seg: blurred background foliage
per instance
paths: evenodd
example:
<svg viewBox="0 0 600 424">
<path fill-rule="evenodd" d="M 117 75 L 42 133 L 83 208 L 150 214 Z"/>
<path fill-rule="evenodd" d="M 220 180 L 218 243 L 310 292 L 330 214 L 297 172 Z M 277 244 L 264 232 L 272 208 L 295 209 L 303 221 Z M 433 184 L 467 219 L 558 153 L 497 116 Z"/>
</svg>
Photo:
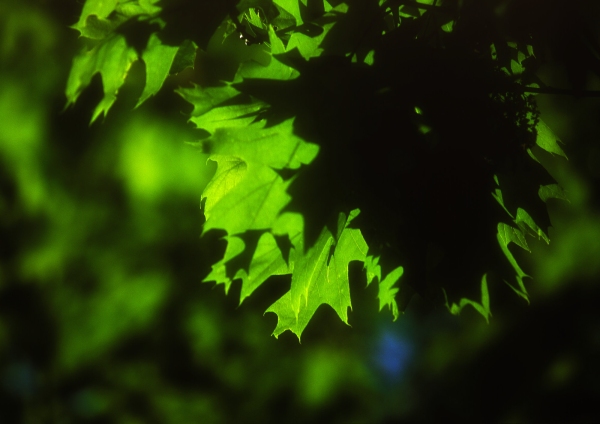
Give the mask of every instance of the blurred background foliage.
<svg viewBox="0 0 600 424">
<path fill-rule="evenodd" d="M 570 195 L 570 204 L 557 201 L 549 204 L 553 226 L 550 245 L 533 242 L 533 254 L 521 253 L 529 275 L 530 306 L 512 294 L 491 299 L 493 316 L 489 326 L 474 312 L 466 309 L 459 318 L 416 300 L 396 323 L 377 311 L 376 292 L 359 281 L 352 282 L 355 310 L 350 317 L 352 328 L 343 325 L 330 309 L 320 308 L 300 343 L 287 332 L 277 340 L 269 336 L 277 318 L 262 311 L 286 290 L 286 279 L 273 280 L 239 307 L 236 303 L 238 284 L 228 296 L 201 281 L 224 247 L 215 233 L 200 239 L 202 216 L 199 207 L 200 192 L 213 171 L 203 154 L 183 142 L 195 139 L 185 120 L 190 108 L 172 92 L 179 81 L 168 81 L 162 92 L 139 109 L 133 110 L 144 76 L 143 66 L 134 66 L 117 102 L 105 120 L 88 126 L 93 108 L 101 96 L 101 83 L 97 78 L 75 106 L 65 111 L 64 89 L 71 60 L 78 47 L 77 33 L 67 27 L 77 21 L 81 3 L 61 0 L 3 0 L 0 11 L 0 423 L 165 423 L 290 422 L 373 423 L 399 420 L 433 422 L 456 420 L 479 422 L 596 422 L 600 417 L 596 407 L 600 394 L 600 315 L 598 311 L 600 264 L 600 118 L 599 100 L 538 95 L 543 116 L 566 143 L 567 161 L 535 152 Z M 560 87 L 569 87 L 565 69 L 548 66 L 539 72 L 545 82 Z M 587 89 L 600 89 L 600 81 L 590 76 Z"/>
</svg>

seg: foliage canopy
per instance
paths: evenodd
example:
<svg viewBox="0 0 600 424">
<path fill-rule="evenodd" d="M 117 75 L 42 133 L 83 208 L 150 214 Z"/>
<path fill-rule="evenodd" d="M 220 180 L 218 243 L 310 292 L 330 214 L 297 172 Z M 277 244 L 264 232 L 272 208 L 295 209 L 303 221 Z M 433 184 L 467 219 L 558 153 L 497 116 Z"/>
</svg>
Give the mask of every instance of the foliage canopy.
<svg viewBox="0 0 600 424">
<path fill-rule="evenodd" d="M 362 263 L 366 282 L 378 285 L 380 309 L 389 307 L 395 320 L 414 294 L 444 303 L 456 315 L 468 304 L 487 319 L 491 316 L 489 285 L 504 282 L 526 300 L 525 273 L 515 259 L 514 245 L 528 252 L 527 235 L 549 242 L 547 231 L 550 224 L 545 201 L 567 196 L 534 156 L 540 150 L 566 157 L 551 129 L 540 118 L 534 95 L 549 89 L 536 74 L 548 50 L 557 58 L 562 50 L 543 23 L 523 23 L 523 6 L 517 2 L 468 0 L 246 0 L 221 2 L 173 0 L 87 0 L 75 27 L 86 45 L 74 60 L 66 91 L 68 104 L 74 103 L 96 73 L 101 75 L 104 95 L 93 113 L 92 122 L 109 111 L 135 60 L 145 63 L 146 82 L 137 106 L 158 93 L 166 79 L 186 75 L 189 79 L 176 92 L 194 107 L 189 120 L 204 134 L 197 144 L 218 167 L 202 195 L 202 206 L 206 220 L 203 231 L 224 230 L 227 249 L 205 280 L 223 284 L 227 292 L 234 280 L 242 280 L 240 303 L 273 275 L 291 275 L 291 289 L 266 310 L 278 315 L 275 337 L 288 329 L 299 337 L 319 306 L 327 303 L 346 324 L 351 303 L 348 264 L 354 261 Z M 570 68 L 576 90 L 581 90 L 581 68 Z M 546 5 L 552 12 L 560 2 Z"/>
</svg>

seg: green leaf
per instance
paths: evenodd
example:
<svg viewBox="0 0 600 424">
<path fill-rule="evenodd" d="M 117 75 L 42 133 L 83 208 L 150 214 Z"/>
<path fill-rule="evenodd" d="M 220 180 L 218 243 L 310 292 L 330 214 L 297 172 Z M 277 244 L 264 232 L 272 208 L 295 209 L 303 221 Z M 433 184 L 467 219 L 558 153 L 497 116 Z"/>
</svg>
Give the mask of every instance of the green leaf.
<svg viewBox="0 0 600 424">
<path fill-rule="evenodd" d="M 161 11 L 162 8 L 155 5 L 163 0 L 140 0 L 126 1 L 120 0 L 118 5 L 115 9 L 118 13 L 128 18 L 137 16 L 142 15 L 152 15 L 156 14 Z"/>
<path fill-rule="evenodd" d="M 273 335 L 277 337 L 286 330 L 292 331 L 300 340 L 301 334 L 319 306 L 323 304 L 328 304 L 333 308 L 344 323 L 348 324 L 347 309 L 351 307 L 348 272 L 348 264 L 352 261 L 365 261 L 368 248 L 360 230 L 348 228 L 349 223 L 358 214 L 358 210 L 353 210 L 347 220 L 344 214 L 340 214 L 341 229 L 338 225 L 339 238 L 336 239 L 328 229 L 324 228 L 316 243 L 303 255 L 296 251 L 296 258 L 292 278 L 292 286 L 290 291 L 268 308 L 266 312 L 276 313 L 278 317 L 278 323 Z"/>
<path fill-rule="evenodd" d="M 532 217 L 522 208 L 518 208 L 517 215 L 515 219 L 515 223 L 519 225 L 520 228 L 523 233 L 528 233 L 533 236 L 543 239 L 547 243 L 551 242 L 548 237 L 539 227 L 534 221 Z"/>
<path fill-rule="evenodd" d="M 379 285 L 378 297 L 380 302 L 380 312 L 386 304 L 391 310 L 395 321 L 399 315 L 399 311 L 395 296 L 400 289 L 393 287 L 403 274 L 403 267 L 398 267 L 386 275 L 386 276 L 382 281 L 381 274 L 381 268 L 379 264 L 380 256 L 372 256 L 370 255 L 365 258 L 364 264 L 364 268 L 367 278 L 367 286 L 377 278 Z"/>
<path fill-rule="evenodd" d="M 189 40 L 185 40 L 178 49 L 174 59 L 170 70 L 169 71 L 169 75 L 175 75 L 188 68 L 193 68 L 195 63 L 197 49 L 198 47 L 194 42 Z"/>
<path fill-rule="evenodd" d="M 386 304 L 391 309 L 394 319 L 395 322 L 399 316 L 399 312 L 397 303 L 395 299 L 395 295 L 400 289 L 392 287 L 399 280 L 402 275 L 404 270 L 402 266 L 400 266 L 389 273 L 379 284 L 379 292 L 378 296 L 380 303 L 380 312 Z"/>
<path fill-rule="evenodd" d="M 117 31 L 118 26 L 131 19 L 149 19 L 162 10 L 156 5 L 160 0 L 117 1 L 107 0 L 86 0 L 79 22 L 73 26 L 84 37 L 95 41 L 90 49 L 84 49 L 75 57 L 66 87 L 67 106 L 75 102 L 81 93 L 89 84 L 96 73 L 101 73 L 104 96 L 94 111 L 91 122 L 95 121 L 100 114 L 106 114 L 116 99 L 117 94 L 124 82 L 131 65 L 138 59 L 138 54 L 133 47 L 128 45 L 125 36 Z M 177 48 L 163 45 L 156 34 L 151 34 L 146 49 L 141 53 L 146 66 L 147 84 L 136 107 L 159 90 L 167 75 Z M 156 21 L 163 25 L 163 21 Z"/>
<path fill-rule="evenodd" d="M 502 244 L 506 246 L 511 242 L 513 242 L 524 249 L 530 251 L 523 233 L 522 231 L 507 224 L 503 223 L 498 223 L 498 235 L 500 239 Z"/>
<path fill-rule="evenodd" d="M 447 296 L 444 290 L 444 294 L 446 299 L 446 306 L 450 312 L 455 315 L 459 315 L 462 310 L 465 306 L 470 305 L 485 318 L 486 322 L 490 323 L 489 322 L 489 317 L 492 315 L 490 310 L 489 299 L 489 295 L 487 283 L 487 274 L 484 274 L 482 278 L 481 285 L 481 290 L 482 296 L 481 303 L 478 303 L 472 300 L 465 298 L 461 299 L 458 304 L 454 303 L 451 305 L 449 305 Z"/>
<path fill-rule="evenodd" d="M 90 51 L 85 51 L 76 56 L 73 62 L 66 89 L 67 105 L 74 103 L 84 88 L 88 86 L 96 72 L 101 74 L 104 92 L 104 96 L 94 111 L 91 122 L 95 121 L 100 114 L 106 114 L 115 101 L 118 91 L 123 84 L 131 66 L 137 58 L 137 54 L 133 48 L 127 45 L 125 38 L 121 35 L 115 35 L 99 44 Z"/>
<path fill-rule="evenodd" d="M 119 0 L 86 0 L 79 20 L 72 28 L 77 29 L 81 35 L 90 38 L 95 38 L 99 35 L 97 32 L 97 27 L 93 24 L 97 23 L 88 21 L 88 17 L 95 16 L 94 21 L 101 21 L 109 16 L 115 9 Z M 88 23 L 90 23 L 91 27 L 88 27 Z"/>
<path fill-rule="evenodd" d="M 244 252 L 247 247 L 242 239 L 236 236 L 229 236 L 225 237 L 228 243 L 225 253 L 224 258 L 212 266 L 212 271 L 202 282 L 214 281 L 218 284 L 224 284 L 226 293 L 228 292 L 232 282 L 236 279 L 242 279 L 242 286 L 240 296 L 240 304 L 249 296 L 265 281 L 272 275 L 285 275 L 291 272 L 289 264 L 285 261 L 273 235 L 266 231 L 260 238 L 250 263 L 249 270 L 237 269 L 233 276 L 228 275 L 228 265 L 234 259 Z"/>
<path fill-rule="evenodd" d="M 381 281 L 381 268 L 379 263 L 380 256 L 374 256 L 370 255 L 366 257 L 364 264 L 364 269 L 366 273 L 367 281 L 367 287 L 376 277 L 378 281 Z"/>
<path fill-rule="evenodd" d="M 136 106 L 139 107 L 145 100 L 154 95 L 159 91 L 168 75 L 179 48 L 163 44 L 156 33 L 150 36 L 148 44 L 142 55 L 142 58 L 146 66 L 146 84 L 142 94 Z"/>
<path fill-rule="evenodd" d="M 225 127 L 229 128 L 238 127 L 246 127 L 256 120 L 257 114 L 259 111 L 265 108 L 266 104 L 257 102 L 248 104 L 226 106 L 214 108 L 202 115 L 189 119 L 198 127 L 212 133 Z"/>
<path fill-rule="evenodd" d="M 273 4 L 274 3 L 286 11 L 294 17 L 296 21 L 296 25 L 302 25 L 303 22 L 300 11 L 299 0 L 273 0 Z"/>
<path fill-rule="evenodd" d="M 273 169 L 297 169 L 302 164 L 309 164 L 318 154 L 318 145 L 305 142 L 294 134 L 292 119 L 272 127 L 265 127 L 264 121 L 241 127 L 223 127 L 215 129 L 214 134 L 203 143 L 209 150 L 209 159 L 216 161 L 218 165 L 216 175 L 207 186 L 202 196 L 206 200 L 205 207 L 206 222 L 204 231 L 214 228 L 224 229 L 231 235 L 254 229 L 270 229 L 280 212 L 291 199 L 286 190 L 290 181 L 285 182 Z"/>
<path fill-rule="evenodd" d="M 312 57 L 316 57 L 320 55 L 323 50 L 319 48 L 320 45 L 330 29 L 333 27 L 333 23 L 331 23 L 323 26 L 323 32 L 316 36 L 311 37 L 299 32 L 295 32 L 291 35 L 287 46 L 287 50 L 290 51 L 297 48 L 302 56 L 307 60 Z"/>
<path fill-rule="evenodd" d="M 191 88 L 180 88 L 175 91 L 195 107 L 191 116 L 199 116 L 206 113 L 216 106 L 234 97 L 240 92 L 228 84 L 217 87 L 203 87 L 196 85 Z"/>
<path fill-rule="evenodd" d="M 240 269 L 233 278 L 227 275 L 226 263 L 236 257 L 244 251 L 245 245 L 241 238 L 234 236 L 228 236 L 224 238 L 227 240 L 227 246 L 223 259 L 212 265 L 212 271 L 207 277 L 203 279 L 203 282 L 207 282 L 214 281 L 218 284 L 224 284 L 225 288 L 225 293 L 228 293 L 230 287 L 233 280 L 237 278 L 242 278 L 241 271 Z"/>
<path fill-rule="evenodd" d="M 235 169 L 246 168 L 243 174 L 231 170 L 231 157 L 211 155 L 211 159 L 218 163 L 217 173 L 218 177 L 218 184 L 209 184 L 201 197 L 206 200 L 204 211 L 206 219 L 203 232 L 213 229 L 223 229 L 232 235 L 241 233 L 248 230 L 268 229 L 272 226 L 281 210 L 288 204 L 290 197 L 286 191 L 288 184 L 274 170 L 267 166 L 239 161 L 235 165 Z M 223 165 L 224 160 L 226 171 L 219 170 Z M 232 189 L 231 184 L 236 184 Z"/>
<path fill-rule="evenodd" d="M 281 251 L 274 237 L 271 233 L 266 232 L 260 238 L 255 252 L 251 261 L 248 274 L 242 277 L 242 287 L 240 295 L 240 305 L 245 298 L 249 296 L 265 281 L 272 275 L 285 275 L 291 273 L 290 265 L 284 259 Z"/>
<path fill-rule="evenodd" d="M 528 295 L 523 280 L 524 277 L 528 277 L 528 275 L 524 273 L 516 261 L 514 257 L 508 248 L 508 245 L 512 242 L 529 251 L 524 237 L 521 231 L 510 226 L 504 223 L 498 223 L 498 229 L 497 238 L 502 251 L 512 266 L 516 273 L 517 287 L 505 280 L 506 284 L 521 297 L 523 297 L 528 303 L 529 301 Z"/>
<path fill-rule="evenodd" d="M 550 153 L 559 155 L 564 157 L 568 159 L 567 157 L 559 145 L 560 140 L 558 138 L 552 131 L 545 122 L 544 123 L 541 119 L 536 127 L 537 135 L 536 144 L 542 148 Z"/>
<path fill-rule="evenodd" d="M 261 29 L 264 29 L 264 25 L 262 20 L 259 14 L 261 12 L 257 9 L 251 8 L 246 15 L 246 18 L 249 23 L 254 26 Z"/>
<path fill-rule="evenodd" d="M 502 193 L 503 192 L 499 189 L 501 188 L 496 188 L 492 194 L 494 198 L 501 206 L 507 213 L 512 218 L 513 216 L 507 208 L 506 208 Z M 495 182 L 499 185 L 498 179 L 496 175 L 494 175 Z"/>
<path fill-rule="evenodd" d="M 295 78 L 299 75 L 298 71 L 291 67 L 283 63 L 272 55 L 282 54 L 287 51 L 283 42 L 276 34 L 272 26 L 269 26 L 268 30 L 269 40 L 271 48 L 271 59 L 266 66 L 256 61 L 247 61 L 242 63 L 234 80 L 240 82 L 244 79 L 251 78 L 255 78 L 279 80 L 287 80 Z"/>
<path fill-rule="evenodd" d="M 110 20 L 101 18 L 96 15 L 89 15 L 82 24 L 76 27 L 80 32 L 81 36 L 95 40 L 100 40 L 105 38 L 111 34 L 114 29 L 119 23 L 119 21 Z"/>
<path fill-rule="evenodd" d="M 204 143 L 209 146 L 211 155 L 223 155 L 240 157 L 249 162 L 261 164 L 277 169 L 285 168 L 296 169 L 302 164 L 309 164 L 317 155 L 319 148 L 316 144 L 307 142 L 293 133 L 293 119 L 289 119 L 275 126 L 266 127 L 266 122 L 262 121 L 243 127 L 239 126 L 221 127 L 216 129 L 213 135 Z"/>
<path fill-rule="evenodd" d="M 548 199 L 553 198 L 560 199 L 569 202 L 568 197 L 564 189 L 557 184 L 550 184 L 548 185 L 544 185 L 540 186 L 538 193 L 539 196 L 545 203 Z"/>
</svg>

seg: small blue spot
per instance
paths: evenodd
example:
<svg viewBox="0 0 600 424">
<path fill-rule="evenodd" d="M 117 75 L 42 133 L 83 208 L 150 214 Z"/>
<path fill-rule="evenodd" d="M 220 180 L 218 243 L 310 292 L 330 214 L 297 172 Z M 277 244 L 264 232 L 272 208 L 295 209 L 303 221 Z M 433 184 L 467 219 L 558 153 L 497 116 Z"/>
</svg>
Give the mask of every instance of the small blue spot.
<svg viewBox="0 0 600 424">
<path fill-rule="evenodd" d="M 377 361 L 380 368 L 390 377 L 394 379 L 400 378 L 406 369 L 412 356 L 413 351 L 413 347 L 411 343 L 400 335 L 385 331 L 382 335 L 379 342 L 377 356 Z"/>
</svg>

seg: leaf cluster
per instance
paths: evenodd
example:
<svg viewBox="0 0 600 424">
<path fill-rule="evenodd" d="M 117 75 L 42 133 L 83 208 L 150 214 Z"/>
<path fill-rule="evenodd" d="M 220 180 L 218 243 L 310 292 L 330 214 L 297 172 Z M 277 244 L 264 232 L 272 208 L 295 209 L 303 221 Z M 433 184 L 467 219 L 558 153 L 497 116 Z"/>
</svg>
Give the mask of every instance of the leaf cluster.
<svg viewBox="0 0 600 424">
<path fill-rule="evenodd" d="M 241 0 L 210 9 L 207 2 L 164 1 L 87 1 L 77 28 L 90 44 L 75 60 L 67 89 L 68 102 L 73 102 L 95 73 L 102 74 L 105 96 L 94 113 L 94 119 L 110 108 L 132 62 L 141 58 L 146 64 L 147 81 L 140 103 L 157 92 L 177 63 L 186 63 L 204 76 L 177 92 L 194 107 L 189 121 L 206 134 L 198 143 L 218 169 L 201 196 L 206 221 L 203 231 L 224 230 L 227 249 L 205 280 L 224 285 L 226 292 L 234 280 L 242 280 L 241 302 L 273 275 L 291 275 L 290 290 L 266 310 L 279 316 L 275 336 L 288 329 L 300 337 L 319 305 L 328 304 L 346 324 L 351 305 L 348 263 L 362 261 L 367 283 L 378 282 L 380 309 L 387 305 L 396 319 L 414 294 L 444 303 L 453 314 L 470 304 L 487 319 L 491 315 L 488 285 L 503 281 L 526 300 L 525 274 L 515 259 L 510 243 L 528 251 L 527 234 L 547 241 L 550 222 L 545 203 L 550 198 L 567 198 L 533 154 L 536 148 L 564 156 L 556 137 L 540 117 L 532 91 L 545 88 L 535 71 L 547 60 L 537 54 L 545 45 L 537 26 L 517 31 L 507 20 L 517 6 L 502 1 L 396 0 L 381 1 Z M 133 41 L 132 34 L 145 34 L 141 43 Z"/>
</svg>

